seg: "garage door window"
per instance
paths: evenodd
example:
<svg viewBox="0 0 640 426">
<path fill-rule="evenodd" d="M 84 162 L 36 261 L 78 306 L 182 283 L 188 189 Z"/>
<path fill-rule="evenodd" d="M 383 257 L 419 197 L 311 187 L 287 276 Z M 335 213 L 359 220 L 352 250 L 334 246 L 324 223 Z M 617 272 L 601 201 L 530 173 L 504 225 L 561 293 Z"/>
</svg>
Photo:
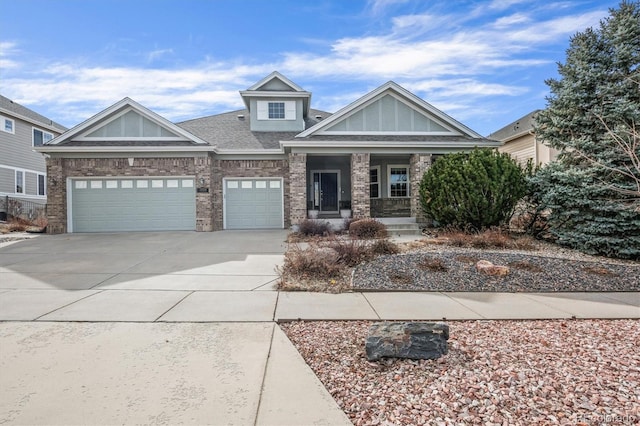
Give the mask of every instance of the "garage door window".
<svg viewBox="0 0 640 426">
<path fill-rule="evenodd" d="M 148 186 L 148 181 L 144 180 L 140 180 L 136 181 L 136 187 L 139 188 L 147 188 Z"/>
<path fill-rule="evenodd" d="M 118 187 L 118 182 L 114 180 L 110 180 L 112 181 L 106 181 L 106 188 L 109 189 L 117 189 Z"/>
<path fill-rule="evenodd" d="M 152 180 L 152 188 L 163 188 L 163 183 L 165 183 L 161 180 Z"/>
<path fill-rule="evenodd" d="M 91 181 L 90 186 L 91 189 L 101 189 L 102 187 L 102 181 Z"/>
<path fill-rule="evenodd" d="M 121 188 L 125 189 L 129 189 L 133 188 L 133 181 L 129 180 L 125 180 L 121 181 Z"/>
<path fill-rule="evenodd" d="M 182 180 L 182 187 L 185 188 L 192 188 L 193 186 L 193 180 Z"/>
<path fill-rule="evenodd" d="M 241 187 L 244 189 L 251 189 L 252 187 L 252 182 L 250 181 L 242 181 Z"/>
<path fill-rule="evenodd" d="M 269 186 L 272 189 L 279 189 L 280 187 L 280 181 L 270 181 Z"/>
<path fill-rule="evenodd" d="M 75 184 L 75 188 L 78 189 L 86 189 L 87 187 L 87 182 L 85 181 L 76 181 Z"/>
</svg>

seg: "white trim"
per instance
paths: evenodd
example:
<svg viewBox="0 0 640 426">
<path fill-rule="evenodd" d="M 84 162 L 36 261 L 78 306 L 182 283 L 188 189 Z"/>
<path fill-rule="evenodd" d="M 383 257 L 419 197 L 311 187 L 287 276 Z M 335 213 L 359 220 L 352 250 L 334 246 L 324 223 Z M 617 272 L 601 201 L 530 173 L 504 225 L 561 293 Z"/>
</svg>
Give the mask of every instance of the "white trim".
<svg viewBox="0 0 640 426">
<path fill-rule="evenodd" d="M 129 107 L 150 120 L 163 127 L 165 127 L 172 132 L 198 144 L 207 145 L 210 144 L 178 126 L 156 113 L 127 97 L 116 103 L 95 115 L 50 141 L 49 145 L 56 145 L 73 139 L 106 118 L 117 112 L 122 108 Z"/>
<path fill-rule="evenodd" d="M 45 145 L 56 137 L 54 134 L 48 131 L 42 129 L 38 127 L 32 126 L 31 137 L 32 135 L 32 147 L 35 148 Z M 35 146 L 35 132 L 36 130 L 41 132 L 42 134 L 42 140 L 43 138 L 42 145 Z M 45 134 L 52 136 L 49 140 L 45 141 Z"/>
<path fill-rule="evenodd" d="M 447 127 L 451 127 L 470 137 L 481 138 L 482 136 L 425 101 L 402 87 L 393 81 L 389 81 L 381 86 L 348 105 L 306 130 L 297 135 L 296 137 L 305 137 L 319 132 L 323 129 L 327 128 L 339 120 L 346 117 L 357 109 L 368 103 L 372 100 L 376 100 L 388 92 L 390 93 L 394 92 L 399 96 L 405 98 L 409 102 L 413 103 L 430 114 L 447 123 Z"/>
<path fill-rule="evenodd" d="M 410 187 L 410 165 L 406 164 L 388 164 L 386 168 L 387 170 L 387 198 L 402 199 L 411 198 Z M 407 189 L 406 188 L 407 196 L 391 196 L 391 169 L 393 168 L 406 168 L 407 183 L 406 181 Z"/>
<path fill-rule="evenodd" d="M 304 90 L 299 86 L 283 75 L 279 71 L 274 71 L 247 89 L 249 91 L 254 91 L 272 80 L 277 78 L 287 85 L 293 90 L 300 92 Z"/>
<path fill-rule="evenodd" d="M 72 181 L 76 179 L 68 177 L 66 181 L 66 189 L 67 207 L 66 211 L 67 211 L 67 233 L 73 233 L 73 222 L 72 218 L 73 214 L 72 204 L 73 188 Z"/>
<path fill-rule="evenodd" d="M 281 228 L 284 229 L 285 216 L 284 199 L 285 192 L 284 183 L 284 179 L 281 177 L 223 177 L 222 181 L 223 189 L 223 230 L 227 230 L 227 196 L 226 198 L 227 185 L 226 184 L 228 180 L 238 180 L 242 181 L 253 180 L 264 180 L 268 181 L 273 180 L 277 180 L 280 182 L 281 202 Z"/>
<path fill-rule="evenodd" d="M 340 169 L 316 169 L 314 170 L 310 170 L 310 181 L 312 189 L 312 195 L 315 196 L 313 185 L 314 183 L 313 177 L 314 173 L 336 173 L 337 175 L 336 189 L 337 203 L 337 210 L 321 210 L 321 201 L 318 206 L 320 212 L 327 213 L 339 213 L 342 193 L 341 186 L 341 173 Z"/>
<path fill-rule="evenodd" d="M 489 141 L 485 139 L 477 141 L 428 141 L 429 136 L 425 135 L 425 141 L 342 141 L 314 140 L 280 141 L 280 145 L 284 148 L 289 147 L 298 147 L 302 148 L 306 147 L 351 148 L 392 148 L 396 149 L 401 148 L 463 148 L 486 147 L 499 147 L 504 144 L 499 141 Z"/>
<path fill-rule="evenodd" d="M 15 120 L 11 118 L 7 117 L 3 115 L 0 115 L 0 131 L 11 134 L 15 134 Z M 12 131 L 8 131 L 5 129 L 6 123 L 7 121 L 12 123 L 11 125 Z"/>
<path fill-rule="evenodd" d="M 115 152 L 119 153 L 124 152 L 215 152 L 215 148 L 209 145 L 205 146 L 119 146 L 65 146 L 63 145 L 55 146 L 49 145 L 35 148 L 36 152 L 47 153 L 71 153 L 75 152 L 82 153 L 96 153 L 105 152 L 103 153 Z"/>
<path fill-rule="evenodd" d="M 45 174 L 46 176 L 46 172 L 36 170 L 28 169 L 27 169 L 5 165 L 0 164 L 0 168 L 2 168 L 10 170 L 19 170 L 31 173 L 38 174 Z"/>
<path fill-rule="evenodd" d="M 5 197 L 7 196 L 12 198 L 27 199 L 37 201 L 45 201 L 46 203 L 46 196 L 40 196 L 29 194 L 19 194 L 3 192 L 0 192 L 0 196 Z"/>
<path fill-rule="evenodd" d="M 373 168 L 377 170 L 378 180 L 375 184 L 379 185 L 378 186 L 378 196 L 376 197 L 371 196 L 371 191 L 369 195 L 371 197 L 369 198 L 377 199 L 382 198 L 382 194 L 381 189 L 382 189 L 381 180 L 381 165 L 378 165 L 374 166 L 370 166 L 369 168 L 370 172 Z M 369 183 L 370 187 L 372 185 L 371 180 Z"/>
</svg>

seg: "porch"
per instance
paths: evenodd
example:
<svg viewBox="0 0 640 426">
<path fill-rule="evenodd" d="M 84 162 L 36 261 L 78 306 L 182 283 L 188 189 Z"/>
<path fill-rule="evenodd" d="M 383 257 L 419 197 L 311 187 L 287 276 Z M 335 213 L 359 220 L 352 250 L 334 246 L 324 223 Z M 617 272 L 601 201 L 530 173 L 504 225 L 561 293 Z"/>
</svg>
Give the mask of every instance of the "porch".
<svg viewBox="0 0 640 426">
<path fill-rule="evenodd" d="M 407 154 L 387 154 L 351 153 L 342 155 L 294 154 L 298 156 L 304 155 L 304 163 L 300 160 L 298 164 L 302 173 L 291 175 L 291 184 L 293 189 L 300 184 L 299 179 L 304 175 L 305 212 L 299 220 L 295 220 L 292 208 L 292 223 L 297 223 L 304 218 L 337 219 L 349 217 L 399 218 L 416 218 L 419 214 L 419 182 L 431 159 L 431 155 Z M 303 195 L 299 191 L 295 196 Z M 292 190 L 292 203 L 294 195 Z"/>
</svg>

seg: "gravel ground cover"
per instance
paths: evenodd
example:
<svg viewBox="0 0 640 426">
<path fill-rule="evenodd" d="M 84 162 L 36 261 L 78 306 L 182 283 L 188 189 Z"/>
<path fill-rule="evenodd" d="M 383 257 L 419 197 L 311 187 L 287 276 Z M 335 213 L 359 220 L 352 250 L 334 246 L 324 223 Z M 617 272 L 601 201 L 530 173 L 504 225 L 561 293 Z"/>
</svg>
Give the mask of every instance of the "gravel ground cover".
<svg viewBox="0 0 640 426">
<path fill-rule="evenodd" d="M 385 255 L 355 268 L 352 279 L 353 289 L 357 291 L 433 291 L 456 292 L 472 291 L 477 292 L 542 292 L 617 291 L 640 291 L 640 263 L 607 261 L 584 256 L 571 258 L 554 255 L 538 255 L 530 252 L 477 250 L 447 247 L 439 250 L 420 251 L 398 255 Z M 478 260 L 487 260 L 497 265 L 509 266 L 510 271 L 508 275 L 501 277 L 488 276 L 476 271 L 475 265 Z"/>
<path fill-rule="evenodd" d="M 364 342 L 370 322 L 294 322 L 280 325 L 322 382 L 355 425 L 465 425 L 472 424 L 495 425 L 634 425 L 640 423 L 640 338 L 640 320 L 565 320 L 560 321 L 470 321 L 450 323 L 449 353 L 440 359 L 422 361 L 387 359 L 377 362 L 368 362 L 364 352 Z"/>
</svg>

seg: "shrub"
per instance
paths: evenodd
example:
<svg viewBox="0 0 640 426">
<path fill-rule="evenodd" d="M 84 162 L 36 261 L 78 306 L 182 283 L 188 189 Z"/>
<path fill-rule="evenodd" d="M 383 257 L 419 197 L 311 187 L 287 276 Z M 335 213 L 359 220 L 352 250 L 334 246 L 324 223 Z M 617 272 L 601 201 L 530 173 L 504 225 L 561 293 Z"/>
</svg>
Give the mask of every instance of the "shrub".
<svg viewBox="0 0 640 426">
<path fill-rule="evenodd" d="M 344 265 L 338 262 L 338 255 L 333 249 L 319 249 L 318 246 L 313 245 L 306 249 L 302 249 L 298 246 L 294 245 L 286 252 L 283 265 L 279 272 L 282 278 L 289 276 L 304 278 L 330 279 L 339 278 L 344 271 Z"/>
<path fill-rule="evenodd" d="M 299 233 L 306 236 L 323 236 L 332 234 L 331 227 L 329 223 L 324 221 L 319 220 L 315 220 L 305 219 L 299 225 Z"/>
<path fill-rule="evenodd" d="M 397 244 L 393 243 L 394 242 L 384 239 L 375 241 L 370 247 L 371 254 L 378 256 L 379 255 L 387 255 L 396 254 L 400 253 L 400 249 Z"/>
<path fill-rule="evenodd" d="M 514 238 L 511 234 L 498 228 L 494 228 L 479 232 L 467 232 L 456 230 L 445 231 L 444 235 L 448 240 L 449 244 L 458 247 L 469 247 L 479 249 L 513 249 L 530 250 L 535 248 L 532 238 L 527 236 Z"/>
<path fill-rule="evenodd" d="M 420 200 L 424 214 L 443 225 L 478 230 L 506 223 L 511 216 L 517 202 L 525 193 L 526 185 L 522 169 L 508 154 L 486 148 L 475 149 L 470 153 L 449 154 L 437 160 L 423 176 L 420 186 Z"/>
<path fill-rule="evenodd" d="M 367 244 L 358 240 L 339 240 L 335 239 L 327 244 L 330 249 L 334 250 L 337 255 L 336 261 L 339 263 L 349 267 L 353 267 L 361 263 L 373 259 L 373 253 Z"/>
<path fill-rule="evenodd" d="M 388 235 L 388 233 L 385 225 L 379 222 L 374 219 L 370 219 L 362 219 L 352 222 L 349 227 L 349 235 L 356 238 L 365 239 L 386 238 Z"/>
</svg>

